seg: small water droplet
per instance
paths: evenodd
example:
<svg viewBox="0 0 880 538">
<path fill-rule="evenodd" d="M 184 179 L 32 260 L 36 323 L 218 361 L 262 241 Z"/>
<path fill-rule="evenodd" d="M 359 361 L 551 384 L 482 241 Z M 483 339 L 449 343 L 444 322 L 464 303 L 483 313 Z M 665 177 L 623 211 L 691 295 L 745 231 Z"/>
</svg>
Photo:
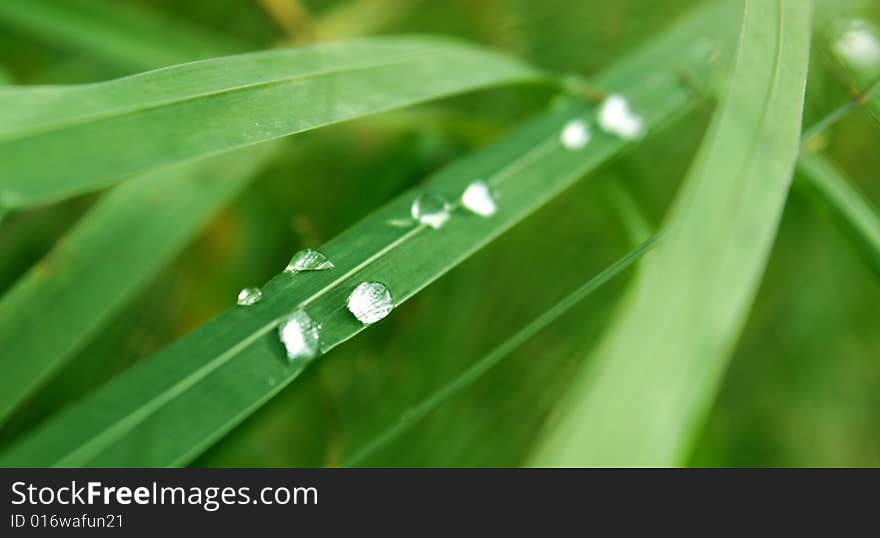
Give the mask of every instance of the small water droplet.
<svg viewBox="0 0 880 538">
<path fill-rule="evenodd" d="M 332 269 L 335 265 L 322 253 L 313 249 L 304 249 L 295 253 L 285 269 L 286 272 L 313 271 Z"/>
<path fill-rule="evenodd" d="M 304 310 L 297 310 L 279 325 L 278 329 L 279 337 L 285 348 L 288 359 L 292 362 L 298 359 L 310 359 L 316 357 L 319 351 L 319 327 Z"/>
<path fill-rule="evenodd" d="M 469 184 L 463 193 L 461 198 L 463 206 L 467 209 L 476 214 L 485 217 L 493 216 L 497 210 L 497 203 L 488 184 L 481 180 L 476 180 Z"/>
<path fill-rule="evenodd" d="M 836 52 L 844 59 L 859 68 L 880 68 L 880 32 L 867 21 L 858 19 L 847 22 L 843 27 L 840 34 L 834 44 Z"/>
<path fill-rule="evenodd" d="M 640 116 L 632 112 L 627 101 L 623 96 L 616 94 L 612 94 L 605 98 L 600 107 L 598 115 L 598 121 L 601 128 L 607 132 L 615 134 L 620 137 L 626 139 L 633 139 L 638 137 L 642 134 L 643 128 L 643 121 Z"/>
<path fill-rule="evenodd" d="M 254 287 L 248 287 L 250 288 L 245 288 L 240 291 L 237 297 L 237 304 L 243 306 L 250 306 L 260 301 L 263 295 L 261 289 Z"/>
<path fill-rule="evenodd" d="M 574 151 L 582 149 L 589 143 L 591 136 L 589 128 L 584 120 L 577 119 L 567 122 L 560 133 L 560 142 L 566 149 Z"/>
<path fill-rule="evenodd" d="M 347 300 L 347 306 L 350 312 L 360 321 L 365 324 L 375 323 L 388 315 L 394 307 L 391 293 L 385 285 L 375 282 L 365 282 L 360 284 L 352 291 Z"/>
<path fill-rule="evenodd" d="M 411 207 L 411 217 L 422 224 L 425 224 L 435 229 L 441 228 L 450 217 L 450 206 L 444 197 L 435 194 L 427 193 L 421 195 L 414 200 Z"/>
</svg>

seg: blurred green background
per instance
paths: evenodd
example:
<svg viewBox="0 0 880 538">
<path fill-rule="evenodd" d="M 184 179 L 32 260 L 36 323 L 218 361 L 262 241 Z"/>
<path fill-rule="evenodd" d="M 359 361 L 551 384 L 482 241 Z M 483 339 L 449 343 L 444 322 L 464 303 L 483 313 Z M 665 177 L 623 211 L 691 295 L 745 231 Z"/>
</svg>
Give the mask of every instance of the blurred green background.
<svg viewBox="0 0 880 538">
<path fill-rule="evenodd" d="M 642 142 L 614 164 L 589 177 L 408 302 L 391 317 L 326 356 L 196 462 L 197 466 L 338 466 L 400 418 L 400 411 L 419 403 L 466 367 L 633 246 L 632 233 L 621 213 L 634 203 L 653 226 L 659 223 L 695 153 L 712 109 L 708 103 L 700 111 Z M 232 305 L 239 288 L 261 284 L 278 272 L 297 248 L 319 246 L 386 201 L 462 154 L 483 146 L 544 107 L 551 96 L 546 89 L 518 87 L 471 94 L 287 138 L 282 154 L 100 336 L 0 430 L 0 448 L 62 406 Z M 880 285 L 810 189 L 795 181 L 757 303 L 689 463 L 704 466 L 877 466 L 880 460 Z M 523 57 L 548 70 L 588 76 L 616 60 L 698 2 L 642 0 L 589 1 L 543 0 L 368 1 L 218 0 L 212 1 L 128 0 L 124 7 L 215 36 L 235 50 L 255 50 L 287 43 L 299 44 L 365 34 L 434 33 L 454 35 Z M 500 365 L 364 464 L 382 466 L 504 466 L 521 464 L 576 368 L 598 339 L 627 280 L 620 279 L 603 288 Z M 0 20 L 0 64 L 19 85 L 95 81 L 138 71 L 100 51 L 75 46 L 60 32 L 39 32 Z M 0 291 L 6 291 L 98 198 L 91 195 L 8 217 L 0 226 Z M 823 2 L 818 10 L 804 124 L 809 125 L 847 100 L 851 86 L 827 53 L 829 32 L 839 18 L 856 15 L 880 23 L 880 4 L 869 2 Z M 880 203 L 880 128 L 867 112 L 857 109 L 821 138 L 824 150 L 875 203 Z"/>
</svg>

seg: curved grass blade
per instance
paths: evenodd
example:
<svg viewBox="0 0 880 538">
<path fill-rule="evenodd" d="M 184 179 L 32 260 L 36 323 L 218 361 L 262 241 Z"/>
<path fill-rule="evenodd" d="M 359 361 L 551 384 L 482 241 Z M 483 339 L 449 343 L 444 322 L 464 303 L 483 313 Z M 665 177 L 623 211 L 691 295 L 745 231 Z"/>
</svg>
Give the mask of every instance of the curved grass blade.
<svg viewBox="0 0 880 538">
<path fill-rule="evenodd" d="M 198 230 L 252 180 L 260 168 L 272 157 L 276 148 L 262 147 L 169 167 L 138 177 L 102 198 L 46 258 L 31 270 L 0 301 L 0 368 L 6 373 L 0 381 L 0 424 L 17 405 L 79 351 L 162 267 L 194 237 Z M 0 19 L 17 24 L 22 28 L 91 55 L 102 55 L 106 48 L 112 50 L 111 59 L 128 68 L 156 67 L 167 61 L 183 61 L 205 51 L 233 50 L 231 45 L 161 20 L 163 32 L 156 32 L 151 17 L 107 2 L 48 2 L 37 0 L 30 2 L 9 1 L 0 5 Z"/>
<path fill-rule="evenodd" d="M 880 278 L 880 217 L 877 210 L 871 203 L 837 168 L 833 163 L 821 155 L 804 151 L 798 162 L 798 170 L 803 178 L 818 192 L 837 221 L 851 239 L 876 275 Z"/>
<path fill-rule="evenodd" d="M 568 295 L 477 361 L 448 384 L 434 392 L 421 402 L 402 414 L 400 420 L 350 457 L 342 466 L 350 467 L 359 465 L 372 454 L 386 446 L 427 416 L 453 396 L 469 386 L 526 342 L 562 316 L 604 284 L 622 273 L 649 251 L 654 244 L 656 237 L 651 237 Z"/>
<path fill-rule="evenodd" d="M 0 187 L 0 203 L 11 208 L 38 204 L 92 190 L 153 167 L 228 150 L 338 122 L 431 99 L 495 85 L 538 79 L 538 74 L 521 63 L 472 46 L 444 39 L 428 38 L 376 38 L 298 49 L 274 50 L 194 62 L 96 84 L 0 89 L 0 169 L 5 170 Z M 65 173 L 57 172 L 61 163 Z"/>
<path fill-rule="evenodd" d="M 430 179 L 423 188 L 408 191 L 321 248 L 335 265 L 333 270 L 297 274 L 283 273 L 263 287 L 263 301 L 249 307 L 232 309 L 134 367 L 104 387 L 59 414 L 0 457 L 1 466 L 176 466 L 190 461 L 284 387 L 307 366 L 303 361 L 288 365 L 276 334 L 277 323 L 299 307 L 322 325 L 322 351 L 326 352 L 365 329 L 345 308 L 346 295 L 361 281 L 380 281 L 390 289 L 397 306 L 586 174 L 628 147 L 629 142 L 597 131 L 584 151 L 568 151 L 559 144 L 560 128 L 575 116 L 595 123 L 594 108 L 571 103 L 542 115 L 494 145 L 460 161 Z M 625 94 L 650 131 L 691 109 L 697 103 L 691 88 L 681 83 L 681 72 L 704 69 L 710 61 L 700 36 L 719 37 L 727 26 L 713 27 L 710 21 L 726 21 L 714 7 L 697 15 L 595 80 L 598 86 Z M 455 200 L 469 183 L 481 177 L 498 191 L 499 211 L 489 219 L 457 211 L 440 230 L 414 225 L 406 229 L 387 224 L 408 216 L 414 196 L 427 191 Z"/>
<path fill-rule="evenodd" d="M 127 70 L 137 71 L 244 51 L 250 48 L 226 36 L 216 35 L 194 27 L 116 2 L 101 2 L 93 0 L 3 0 L 0 4 L 0 22 L 22 29 L 65 48 L 72 47 L 83 51 L 91 56 L 107 60 Z"/>
<path fill-rule="evenodd" d="M 576 382 L 558 420 L 548 430 L 532 461 L 535 465 L 563 466 L 666 466 L 681 463 L 700 420 L 710 404 L 760 280 L 782 210 L 799 147 L 800 124 L 809 49 L 810 15 L 803 2 L 748 0 L 746 6 L 738 55 L 730 82 L 699 155 L 667 221 L 665 238 L 647 257 L 615 323 Z"/>
</svg>

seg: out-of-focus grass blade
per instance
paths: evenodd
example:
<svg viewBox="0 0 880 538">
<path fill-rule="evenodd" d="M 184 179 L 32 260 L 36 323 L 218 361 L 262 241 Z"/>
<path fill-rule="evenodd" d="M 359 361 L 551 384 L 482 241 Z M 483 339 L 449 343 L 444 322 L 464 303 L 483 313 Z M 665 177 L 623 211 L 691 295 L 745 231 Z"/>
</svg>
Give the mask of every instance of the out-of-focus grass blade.
<svg viewBox="0 0 880 538">
<path fill-rule="evenodd" d="M 90 0 L 3 0 L 0 4 L 0 22 L 19 28 L 60 46 L 80 50 L 94 57 L 105 59 L 128 70 L 137 71 L 244 51 L 250 48 L 226 36 L 216 35 L 145 10 L 135 9 L 122 3 Z"/>
<path fill-rule="evenodd" d="M 333 270 L 296 274 L 282 273 L 263 287 L 263 300 L 247 308 L 233 308 L 133 368 L 55 417 L 0 456 L 0 465 L 111 466 L 172 466 L 187 463 L 284 387 L 307 366 L 304 362 L 287 363 L 275 329 L 280 321 L 300 307 L 321 325 L 322 351 L 326 352 L 365 329 L 345 308 L 346 296 L 362 281 L 380 281 L 390 289 L 397 306 L 576 181 L 620 152 L 629 142 L 595 130 L 591 143 L 582 151 L 568 151 L 559 144 L 560 128 L 574 116 L 595 122 L 595 109 L 570 103 L 541 116 L 494 145 L 460 161 L 430 179 L 424 187 L 403 194 L 321 248 L 336 266 Z M 715 7 L 699 13 L 665 36 L 597 78 L 597 86 L 625 94 L 651 131 L 697 104 L 691 88 L 682 82 L 681 74 L 700 70 L 714 59 L 706 55 L 706 40 L 721 39 L 730 14 Z M 388 222 L 408 217 L 414 197 L 427 190 L 457 200 L 465 186 L 478 177 L 488 181 L 498 193 L 499 209 L 491 218 L 480 218 L 457 209 L 450 221 L 439 231 L 420 226 L 396 227 Z"/>
<path fill-rule="evenodd" d="M 357 466 L 371 455 L 407 431 L 450 398 L 469 386 L 526 342 L 558 319 L 600 287 L 623 272 L 642 257 L 653 245 L 656 238 L 650 238 L 572 292 L 559 302 L 536 318 L 486 355 L 476 361 L 451 382 L 433 393 L 422 401 L 402 414 L 400 420 L 382 433 L 348 459 L 344 466 Z"/>
<path fill-rule="evenodd" d="M 266 147 L 219 156 L 216 161 L 201 160 L 165 168 L 136 178 L 101 199 L 48 256 L 32 269 L 0 300 L 0 367 L 5 373 L 0 382 L 0 422 L 35 389 L 86 344 L 160 269 L 194 237 L 204 224 L 251 181 L 276 150 Z M 232 50 L 222 41 L 204 41 L 202 48 L 194 47 L 198 32 L 190 34 L 163 20 L 163 32 L 150 32 L 150 13 L 128 14 L 123 7 L 104 2 L 35 2 L 12 1 L 0 4 L 0 19 L 12 13 L 8 21 L 85 53 L 100 55 L 103 49 L 95 49 L 95 43 L 112 44 L 112 59 L 131 68 L 154 67 L 165 61 L 182 61 L 201 50 Z M 53 32 L 63 22 L 64 30 Z"/>
<path fill-rule="evenodd" d="M 431 99 L 495 85 L 538 79 L 539 74 L 517 61 L 467 44 L 436 38 L 376 38 L 297 49 L 275 50 L 218 58 L 174 66 L 107 82 L 82 85 L 0 89 L 0 168 L 5 172 L 0 183 L 0 202 L 9 208 L 33 205 L 95 189 L 149 168 L 228 150 L 330 124 Z"/>
<path fill-rule="evenodd" d="M 808 58 L 810 18 L 806 2 L 751 0 L 746 5 L 738 55 L 728 87 L 691 172 L 667 220 L 665 237 L 645 259 L 638 277 L 614 323 L 589 364 L 573 384 L 571 393 L 538 449 L 531 463 L 552 466 L 663 466 L 680 464 L 698 425 L 711 402 L 758 285 L 774 237 L 798 152 L 801 116 Z"/>
<path fill-rule="evenodd" d="M 852 239 L 874 272 L 880 277 L 880 216 L 869 200 L 839 171 L 835 165 L 822 155 L 804 151 L 798 162 L 798 170 L 806 181 L 818 191 L 837 221 Z"/>
<path fill-rule="evenodd" d="M 89 339 L 177 253 L 213 215 L 247 185 L 275 151 L 275 145 L 264 145 L 235 151 L 205 162 L 194 161 L 144 175 L 104 196 L 49 254 L 28 272 L 0 301 L 0 366 L 4 373 L 0 378 L 0 422 L 32 390 L 54 373 L 59 366 L 88 343 Z"/>
<path fill-rule="evenodd" d="M 852 19 L 845 22 L 839 23 L 834 33 L 831 45 L 831 52 L 846 73 L 852 87 L 859 90 L 880 83 L 880 28 L 865 19 Z M 862 98 L 866 107 L 876 120 L 880 121 L 880 95 L 875 91 L 872 95 L 864 94 Z"/>
</svg>

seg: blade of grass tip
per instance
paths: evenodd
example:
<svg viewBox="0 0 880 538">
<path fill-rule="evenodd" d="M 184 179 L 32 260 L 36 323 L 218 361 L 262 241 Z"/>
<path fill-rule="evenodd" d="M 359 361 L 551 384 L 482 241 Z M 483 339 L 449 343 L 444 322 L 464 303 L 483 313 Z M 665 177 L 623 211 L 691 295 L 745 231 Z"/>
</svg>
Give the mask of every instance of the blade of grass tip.
<svg viewBox="0 0 880 538">
<path fill-rule="evenodd" d="M 831 161 L 821 155 L 802 151 L 798 164 L 798 170 L 806 181 L 817 191 L 847 235 L 851 239 L 876 275 L 880 278 L 880 215 L 871 203 L 837 168 Z"/>
<path fill-rule="evenodd" d="M 24 30 L 61 47 L 81 50 L 92 57 L 101 58 L 126 70 L 135 71 L 186 62 L 198 59 L 245 51 L 252 48 L 225 35 L 218 35 L 147 10 L 135 8 L 121 3 L 91 0 L 3 0 L 0 4 L 0 22 Z"/>
<path fill-rule="evenodd" d="M 557 420 L 550 424 L 530 463 L 543 466 L 665 466 L 680 464 L 720 382 L 727 360 L 755 294 L 776 231 L 797 156 L 809 49 L 810 16 L 805 2 L 750 0 L 746 1 L 739 49 L 730 81 L 692 169 L 666 221 L 664 240 L 647 256 L 615 322 L 575 382 Z"/>
<path fill-rule="evenodd" d="M 429 179 L 424 186 L 402 194 L 320 249 L 334 263 L 334 269 L 296 274 L 282 273 L 263 287 L 263 300 L 251 306 L 231 309 L 137 365 L 44 423 L 0 456 L 0 466 L 179 466 L 192 460 L 298 376 L 310 364 L 308 360 L 287 361 L 277 333 L 278 324 L 299 309 L 320 324 L 321 352 L 325 353 L 366 328 L 345 307 L 347 296 L 361 282 L 381 282 L 390 290 L 396 307 L 578 180 L 632 145 L 632 140 L 596 131 L 588 145 L 580 150 L 567 149 L 560 142 L 560 132 L 574 117 L 595 125 L 597 111 L 574 101 L 545 113 L 494 144 L 459 161 Z M 692 89 L 681 84 L 680 70 L 702 69 L 718 59 L 706 56 L 703 35 L 715 40 L 730 30 L 725 11 L 733 3 L 706 7 L 596 79 L 597 84 L 627 96 L 632 108 L 641 114 L 648 133 L 697 106 Z M 409 217 L 414 198 L 427 191 L 455 201 L 475 178 L 483 178 L 496 192 L 499 202 L 496 214 L 484 219 L 458 208 L 439 231 L 414 223 L 405 228 L 388 224 Z"/>
<path fill-rule="evenodd" d="M 522 62 L 470 45 L 436 37 L 389 37 L 358 40 L 296 49 L 272 50 L 193 62 L 95 84 L 7 89 L 0 91 L 0 168 L 4 169 L 0 198 L 7 207 L 26 207 L 93 190 L 121 180 L 140 171 L 201 156 L 210 155 L 331 124 L 463 92 L 512 83 L 547 80 Z M 58 163 L 64 163 L 65 175 L 56 174 Z"/>
<path fill-rule="evenodd" d="M 351 456 L 342 466 L 351 467 L 359 465 L 370 456 L 401 436 L 452 397 L 472 384 L 529 340 L 566 313 L 603 285 L 626 270 L 652 248 L 657 237 L 650 237 L 634 249 L 569 294 L 559 302 L 533 320 L 487 354 L 475 362 L 451 382 L 434 392 L 422 401 L 405 412 L 397 422 Z"/>
</svg>

